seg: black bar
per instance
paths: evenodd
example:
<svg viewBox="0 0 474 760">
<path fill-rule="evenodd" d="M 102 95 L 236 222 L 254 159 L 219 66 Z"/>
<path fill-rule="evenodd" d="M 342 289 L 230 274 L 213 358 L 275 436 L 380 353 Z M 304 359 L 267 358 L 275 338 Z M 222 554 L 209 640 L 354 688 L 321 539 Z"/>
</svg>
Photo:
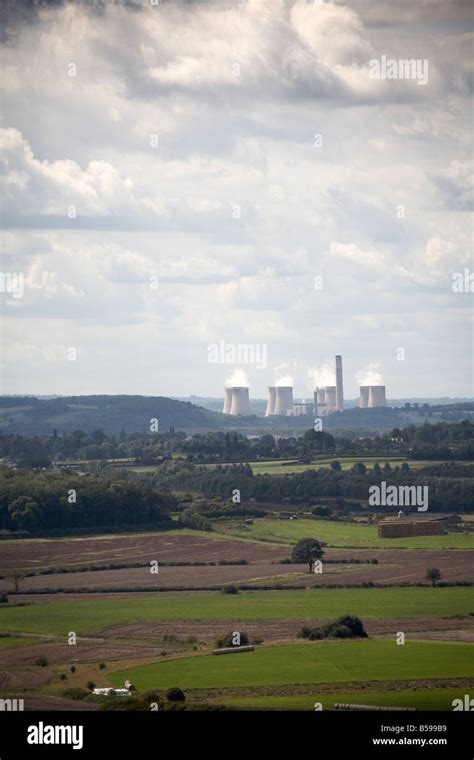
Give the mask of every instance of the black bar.
<svg viewBox="0 0 474 760">
<path fill-rule="evenodd" d="M 75 712 L 13 712 L 0 714 L 0 760 L 18 760 L 23 757 L 52 758 L 112 758 L 132 760 L 148 756 L 155 758 L 165 755 L 179 757 L 186 751 L 225 758 L 239 754 L 244 759 L 258 753 L 262 760 L 277 754 L 293 758 L 301 753 L 315 760 L 324 752 L 329 758 L 401 757 L 412 758 L 449 758 L 453 760 L 473 760 L 473 715 L 468 712 L 361 712 L 357 711 L 283 712 L 234 711 L 230 712 L 167 711 L 147 712 Z M 47 726 L 83 726 L 83 748 L 75 750 L 71 745 L 29 744 L 27 740 L 31 726 Z M 374 744 L 377 739 L 392 740 L 391 744 Z M 430 726 L 446 727 L 428 730 Z M 422 747 L 418 742 L 424 739 L 426 743 Z"/>
</svg>

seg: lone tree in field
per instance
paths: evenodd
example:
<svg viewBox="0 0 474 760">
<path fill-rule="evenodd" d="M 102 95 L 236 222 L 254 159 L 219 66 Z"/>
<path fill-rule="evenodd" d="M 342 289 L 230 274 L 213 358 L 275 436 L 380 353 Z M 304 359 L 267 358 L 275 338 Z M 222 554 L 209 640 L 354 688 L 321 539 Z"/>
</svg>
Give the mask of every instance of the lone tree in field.
<svg viewBox="0 0 474 760">
<path fill-rule="evenodd" d="M 440 570 L 437 568 L 431 568 L 427 570 L 426 575 L 426 580 L 430 581 L 433 587 L 435 587 L 437 582 L 437 581 L 441 580 L 442 576 Z"/>
<path fill-rule="evenodd" d="M 18 569 L 13 569 L 8 577 L 12 582 L 14 586 L 15 592 L 19 592 L 20 585 L 25 577 L 25 571 Z"/>
<path fill-rule="evenodd" d="M 318 540 L 310 538 L 306 538 L 299 540 L 292 550 L 291 560 L 296 563 L 308 563 L 310 573 L 312 572 L 315 561 L 321 559 L 324 554 L 321 543 Z"/>
</svg>

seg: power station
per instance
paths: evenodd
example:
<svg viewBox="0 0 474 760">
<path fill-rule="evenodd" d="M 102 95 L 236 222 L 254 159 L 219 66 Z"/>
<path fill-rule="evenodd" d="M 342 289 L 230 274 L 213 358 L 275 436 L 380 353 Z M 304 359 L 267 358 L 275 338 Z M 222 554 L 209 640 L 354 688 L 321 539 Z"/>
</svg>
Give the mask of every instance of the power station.
<svg viewBox="0 0 474 760">
<path fill-rule="evenodd" d="M 276 395 L 276 387 L 268 387 L 268 398 L 266 410 L 265 415 L 266 417 L 275 415 L 274 414 Z"/>
<path fill-rule="evenodd" d="M 276 392 L 274 411 L 275 416 L 287 415 L 293 410 L 293 388 L 289 386 L 278 386 L 275 388 Z"/>
<path fill-rule="evenodd" d="M 249 387 L 233 387 L 229 389 L 231 393 L 231 400 L 230 409 L 228 413 L 233 416 L 250 416 L 252 415 L 249 399 Z"/>
<path fill-rule="evenodd" d="M 319 417 L 324 417 L 330 414 L 344 411 L 343 368 L 341 355 L 335 355 L 335 385 L 328 385 L 314 388 L 314 405 L 304 402 L 295 404 L 293 400 L 293 386 L 268 386 L 268 397 L 265 415 L 267 417 L 292 415 L 297 416 L 315 414 Z M 249 388 L 232 386 L 224 388 L 224 398 L 223 413 L 235 416 L 248 416 L 252 415 L 249 398 Z M 386 406 L 385 385 L 360 385 L 359 408 L 378 408 Z"/>
</svg>

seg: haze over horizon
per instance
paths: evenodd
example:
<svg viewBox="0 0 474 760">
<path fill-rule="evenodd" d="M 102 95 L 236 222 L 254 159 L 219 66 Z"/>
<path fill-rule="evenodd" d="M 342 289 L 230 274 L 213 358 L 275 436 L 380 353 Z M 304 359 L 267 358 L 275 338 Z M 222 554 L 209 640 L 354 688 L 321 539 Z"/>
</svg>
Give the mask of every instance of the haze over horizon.
<svg viewBox="0 0 474 760">
<path fill-rule="evenodd" d="M 295 397 L 306 397 L 339 353 L 343 356 L 345 398 L 356 399 L 361 378 L 373 371 L 386 386 L 388 398 L 473 397 L 472 346 L 472 292 L 453 292 L 453 274 L 471 270 L 472 149 L 471 96 L 472 11 L 464 0 L 418 2 L 385 0 L 309 3 L 304 0 L 258 0 L 112 3 L 50 2 L 35 8 L 25 1 L 2 5 L 3 116 L 0 130 L 3 272 L 25 273 L 22 298 L 1 291 L 1 394 L 51 395 L 126 394 L 222 397 L 225 382 L 237 368 L 247 374 L 252 398 L 265 398 L 267 386 L 284 377 L 294 378 Z M 370 79 L 369 61 L 383 57 L 428 60 L 429 82 Z M 266 345 L 266 367 L 208 362 L 210 343 Z"/>
</svg>

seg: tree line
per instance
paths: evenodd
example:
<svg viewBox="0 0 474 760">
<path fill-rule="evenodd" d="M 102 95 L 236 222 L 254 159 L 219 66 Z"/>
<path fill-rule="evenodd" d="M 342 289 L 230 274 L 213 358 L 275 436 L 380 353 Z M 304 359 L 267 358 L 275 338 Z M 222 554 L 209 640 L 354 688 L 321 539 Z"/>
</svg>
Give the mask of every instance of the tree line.
<svg viewBox="0 0 474 760">
<path fill-rule="evenodd" d="M 188 435 L 173 428 L 161 433 L 122 433 L 108 436 L 99 428 L 89 433 L 79 430 L 61 435 L 54 431 L 53 435 L 29 436 L 0 433 L 0 457 L 24 468 L 50 468 L 54 463 L 73 460 L 104 461 L 112 459 L 128 459 L 137 464 L 158 464 L 178 454 L 190 462 L 205 463 L 241 462 L 254 460 L 295 458 L 303 462 L 322 456 L 400 455 L 412 459 L 452 461 L 457 460 L 474 461 L 474 422 L 465 420 L 457 423 L 438 422 L 434 424 L 426 423 L 421 426 L 410 425 L 404 428 L 395 428 L 386 434 L 368 437 L 333 435 L 324 431 L 307 430 L 302 436 L 277 437 L 269 434 L 251 438 L 236 432 L 210 432 L 203 434 Z"/>
<path fill-rule="evenodd" d="M 254 475 L 249 464 L 218 465 L 212 469 L 202 467 L 185 462 L 174 461 L 165 464 L 154 473 L 144 476 L 151 485 L 156 488 L 186 491 L 196 491 L 208 497 L 217 496 L 230 499 L 234 489 L 239 489 L 243 502 L 253 498 L 256 502 L 299 504 L 313 503 L 322 498 L 368 500 L 369 486 L 378 485 L 384 480 L 388 485 L 416 485 L 429 486 L 429 511 L 447 511 L 463 512 L 474 509 L 474 465 L 462 465 L 466 472 L 466 477 L 451 476 L 451 464 L 430 467 L 428 475 L 424 470 L 411 470 L 407 467 L 392 467 L 389 463 L 369 470 L 359 462 L 350 470 L 343 471 L 332 467 L 278 475 Z"/>
<path fill-rule="evenodd" d="M 61 531 L 107 527 L 139 526 L 149 524 L 158 524 L 163 527 L 171 526 L 170 511 L 176 507 L 177 501 L 173 495 L 157 490 L 142 482 L 104 477 L 80 476 L 68 474 L 9 470 L 0 470 L 0 530 L 34 532 Z"/>
</svg>

